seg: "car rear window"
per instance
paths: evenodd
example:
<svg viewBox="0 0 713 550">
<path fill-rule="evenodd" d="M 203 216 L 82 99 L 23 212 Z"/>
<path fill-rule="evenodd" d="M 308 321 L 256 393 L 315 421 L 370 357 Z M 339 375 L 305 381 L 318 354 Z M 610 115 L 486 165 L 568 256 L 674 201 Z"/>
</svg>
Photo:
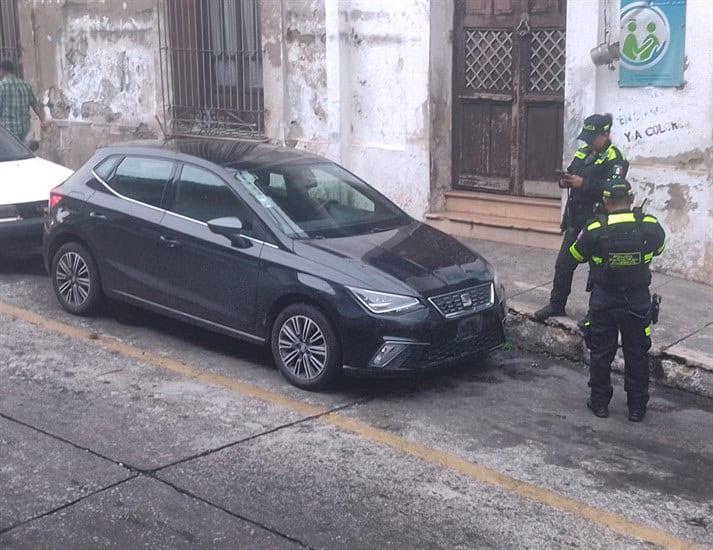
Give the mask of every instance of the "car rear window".
<svg viewBox="0 0 713 550">
<path fill-rule="evenodd" d="M 146 157 L 130 157 L 125 158 L 118 167 L 108 183 L 111 188 L 123 196 L 152 206 L 159 207 L 167 184 L 170 179 L 174 169 L 174 162 Z"/>
</svg>

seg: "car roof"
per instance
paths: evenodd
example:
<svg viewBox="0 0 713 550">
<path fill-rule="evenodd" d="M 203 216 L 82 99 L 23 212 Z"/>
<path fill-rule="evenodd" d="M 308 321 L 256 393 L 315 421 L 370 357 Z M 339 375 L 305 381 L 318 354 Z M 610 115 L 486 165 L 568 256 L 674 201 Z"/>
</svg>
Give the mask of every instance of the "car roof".
<svg viewBox="0 0 713 550">
<path fill-rule="evenodd" d="M 114 144 L 101 148 L 109 152 L 139 152 L 154 153 L 158 150 L 169 154 L 182 154 L 199 158 L 227 168 L 240 168 L 245 169 L 265 167 L 288 163 L 318 163 L 330 162 L 324 158 L 305 151 L 259 142 L 252 141 L 204 138 L 172 138 L 164 140 L 141 140 Z"/>
</svg>

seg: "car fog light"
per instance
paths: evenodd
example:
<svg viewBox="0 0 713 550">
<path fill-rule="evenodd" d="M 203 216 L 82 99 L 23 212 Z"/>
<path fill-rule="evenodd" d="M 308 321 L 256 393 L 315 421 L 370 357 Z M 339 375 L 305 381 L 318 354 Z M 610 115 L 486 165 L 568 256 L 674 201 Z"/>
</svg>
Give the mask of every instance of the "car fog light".
<svg viewBox="0 0 713 550">
<path fill-rule="evenodd" d="M 401 354 L 408 346 L 405 344 L 393 342 L 385 342 L 373 357 L 370 363 L 370 367 L 383 368 Z"/>
</svg>

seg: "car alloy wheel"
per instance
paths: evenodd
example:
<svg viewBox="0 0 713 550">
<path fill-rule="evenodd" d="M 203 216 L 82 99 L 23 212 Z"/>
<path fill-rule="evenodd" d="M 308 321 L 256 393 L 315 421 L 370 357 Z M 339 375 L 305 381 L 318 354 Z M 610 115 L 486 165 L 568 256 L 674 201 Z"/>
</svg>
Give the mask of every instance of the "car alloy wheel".
<svg viewBox="0 0 713 550">
<path fill-rule="evenodd" d="M 76 315 L 89 315 L 95 312 L 100 306 L 103 300 L 99 272 L 93 257 L 87 248 L 80 243 L 70 242 L 61 246 L 53 256 L 51 265 L 52 283 L 56 295 L 62 307 L 67 311 Z"/>
<path fill-rule="evenodd" d="M 296 377 L 308 380 L 316 378 L 324 371 L 328 358 L 325 336 L 317 324 L 309 318 L 303 315 L 294 315 L 283 322 L 279 334 L 278 345 L 280 356 L 286 368 L 290 370 Z"/>
<path fill-rule="evenodd" d="M 88 266 L 84 259 L 78 254 L 72 251 L 67 251 L 59 258 L 55 275 L 58 292 L 67 303 L 74 307 L 79 308 L 86 302 L 90 295 L 91 287 L 91 283 Z"/>
<path fill-rule="evenodd" d="M 323 311 L 314 305 L 302 303 L 297 303 L 288 306 L 279 313 L 272 324 L 270 345 L 274 361 L 285 378 L 295 386 L 312 391 L 324 389 L 333 383 L 342 371 L 341 349 L 339 339 L 331 321 Z"/>
</svg>

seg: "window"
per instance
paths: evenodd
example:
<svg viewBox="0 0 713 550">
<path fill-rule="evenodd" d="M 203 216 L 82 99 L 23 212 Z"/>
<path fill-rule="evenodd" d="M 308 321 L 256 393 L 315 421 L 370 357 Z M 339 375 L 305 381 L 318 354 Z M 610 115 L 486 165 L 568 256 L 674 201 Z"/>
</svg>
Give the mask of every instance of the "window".
<svg viewBox="0 0 713 550">
<path fill-rule="evenodd" d="M 233 177 L 256 199 L 258 211 L 270 217 L 286 235 L 295 238 L 330 238 L 384 231 L 411 223 L 411 219 L 375 190 L 334 163 L 322 163 L 283 165 L 263 170 L 247 169 L 237 169 Z"/>
<path fill-rule="evenodd" d="M 110 156 L 105 159 L 94 168 L 95 174 L 99 176 L 104 182 L 108 181 L 114 170 L 116 166 L 121 159 L 121 156 Z"/>
<path fill-rule="evenodd" d="M 373 213 L 375 209 L 375 203 L 346 181 L 337 176 L 335 172 L 331 172 L 318 168 L 310 168 L 311 179 L 307 187 L 309 196 L 317 202 L 326 205 L 331 205 L 345 209 L 357 210 L 364 214 L 369 213 Z"/>
<path fill-rule="evenodd" d="M 160 207 L 165 187 L 171 177 L 174 167 L 173 162 L 143 157 L 127 157 L 121 162 L 114 175 L 108 183 L 111 188 L 121 195 L 152 206 Z"/>
<path fill-rule="evenodd" d="M 262 78 L 262 50 L 260 32 L 259 0 L 158 0 L 158 6 L 161 22 L 159 37 L 160 64 L 163 77 L 168 84 L 163 90 L 163 103 L 170 130 L 176 135 L 196 134 L 229 136 L 262 135 L 264 131 L 264 96 Z"/>
<path fill-rule="evenodd" d="M 186 217 L 203 222 L 222 217 L 237 217 L 243 224 L 245 234 L 251 235 L 253 215 L 235 194 L 219 177 L 204 169 L 189 165 L 184 165 L 180 178 L 176 185 L 173 205 L 169 210 Z"/>
</svg>

